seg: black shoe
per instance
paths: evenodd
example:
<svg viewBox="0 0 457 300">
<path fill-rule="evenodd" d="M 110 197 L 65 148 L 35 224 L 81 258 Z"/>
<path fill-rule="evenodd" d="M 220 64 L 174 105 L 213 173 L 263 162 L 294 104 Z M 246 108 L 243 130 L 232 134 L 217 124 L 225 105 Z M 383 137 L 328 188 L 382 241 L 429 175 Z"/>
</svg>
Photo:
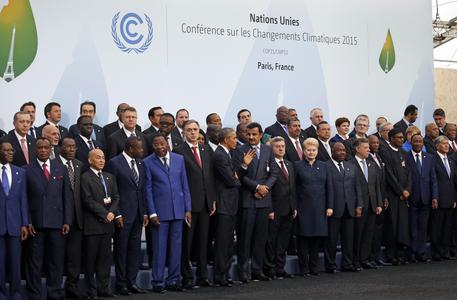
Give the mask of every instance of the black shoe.
<svg viewBox="0 0 457 300">
<path fill-rule="evenodd" d="M 277 273 L 276 275 L 277 279 L 289 279 L 294 278 L 294 275 L 286 272 L 282 272 L 284 273 Z"/>
<path fill-rule="evenodd" d="M 418 262 L 425 263 L 429 263 L 430 261 L 430 259 L 424 256 L 418 256 L 417 259 Z"/>
<path fill-rule="evenodd" d="M 98 297 L 93 295 L 89 295 L 89 297 L 88 295 L 86 299 L 93 300 L 94 299 L 98 299 Z"/>
<path fill-rule="evenodd" d="M 360 272 L 361 270 L 361 268 L 359 267 L 350 267 L 348 268 L 341 268 L 341 272 Z"/>
<path fill-rule="evenodd" d="M 80 299 L 87 298 L 87 296 L 85 296 L 80 292 L 77 290 L 66 289 L 65 292 L 65 298 L 70 299 Z"/>
<path fill-rule="evenodd" d="M 334 274 L 337 273 L 336 269 L 326 269 L 325 272 L 330 274 Z"/>
<path fill-rule="evenodd" d="M 198 280 L 197 281 L 196 286 L 203 287 L 210 287 L 212 286 L 208 279 L 200 279 Z"/>
<path fill-rule="evenodd" d="M 381 259 L 379 259 L 375 261 L 376 265 L 381 266 L 392 266 L 392 263 L 386 262 Z"/>
<path fill-rule="evenodd" d="M 145 290 L 140 288 L 136 285 L 131 285 L 133 286 L 128 287 L 128 289 L 131 293 L 136 294 L 145 294 L 148 292 Z"/>
<path fill-rule="evenodd" d="M 139 268 L 141 270 L 147 270 L 151 269 L 151 267 L 149 263 L 142 263 Z"/>
<path fill-rule="evenodd" d="M 169 291 L 181 292 L 183 291 L 182 287 L 176 284 L 172 285 L 170 285 L 166 286 L 166 290 Z"/>
<path fill-rule="evenodd" d="M 239 275 L 239 281 L 240 281 L 245 284 L 249 283 L 250 281 L 248 277 L 245 273 L 243 273 Z M 227 282 L 230 282 L 231 280 L 227 279 Z M 233 285 L 233 281 L 232 280 L 232 285 Z"/>
<path fill-rule="evenodd" d="M 160 286 L 157 286 L 152 288 L 152 292 L 161 294 L 165 293 L 165 288 Z"/>
<path fill-rule="evenodd" d="M 189 290 L 193 288 L 194 287 L 193 280 L 189 279 L 187 279 L 182 281 L 182 287 L 187 290 Z"/>
<path fill-rule="evenodd" d="M 234 284 L 226 280 L 224 281 L 214 281 L 214 285 L 216 286 L 223 287 L 232 287 L 233 285 Z"/>
<path fill-rule="evenodd" d="M 320 276 L 319 272 L 315 271 L 311 271 L 310 270 L 309 275 L 314 276 Z"/>
<path fill-rule="evenodd" d="M 363 269 L 378 269 L 378 267 L 374 264 L 369 263 L 371 262 L 364 262 L 366 263 L 362 263 L 362 265 L 361 265 Z"/>
<path fill-rule="evenodd" d="M 129 290 L 125 287 L 118 287 L 117 289 L 116 287 L 116 292 L 118 295 L 127 296 L 131 294 Z"/>
<path fill-rule="evenodd" d="M 113 294 L 113 293 L 109 291 L 107 292 L 98 293 L 98 297 L 107 298 L 117 298 L 117 295 Z"/>
<path fill-rule="evenodd" d="M 251 275 L 252 281 L 256 282 L 259 281 L 270 281 L 271 279 L 269 277 L 262 273 L 258 273 L 260 274 L 253 274 Z"/>
<path fill-rule="evenodd" d="M 443 260 L 450 260 L 451 259 L 449 255 L 442 255 L 441 258 Z"/>
<path fill-rule="evenodd" d="M 390 259 L 388 259 L 387 262 L 394 266 L 397 266 L 401 264 L 402 263 L 398 262 L 400 261 L 394 258 Z"/>
</svg>

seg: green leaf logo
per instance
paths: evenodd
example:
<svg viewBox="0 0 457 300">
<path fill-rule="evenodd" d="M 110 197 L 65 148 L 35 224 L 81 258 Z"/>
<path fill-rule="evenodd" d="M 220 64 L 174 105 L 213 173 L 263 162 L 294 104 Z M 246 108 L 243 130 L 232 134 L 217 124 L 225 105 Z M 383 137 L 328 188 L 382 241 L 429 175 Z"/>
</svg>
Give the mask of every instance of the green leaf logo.
<svg viewBox="0 0 457 300">
<path fill-rule="evenodd" d="M 2 7 L 0 3 L 0 75 L 5 81 L 10 82 L 23 73 L 32 63 L 36 55 L 38 43 L 37 38 L 37 32 L 35 22 L 29 0 L 9 0 L 8 4 Z"/>
<path fill-rule="evenodd" d="M 381 68 L 386 74 L 390 71 L 391 71 L 394 66 L 395 62 L 395 52 L 392 37 L 390 31 L 390 29 L 388 29 L 387 35 L 381 52 L 379 58 L 379 64 Z"/>
</svg>

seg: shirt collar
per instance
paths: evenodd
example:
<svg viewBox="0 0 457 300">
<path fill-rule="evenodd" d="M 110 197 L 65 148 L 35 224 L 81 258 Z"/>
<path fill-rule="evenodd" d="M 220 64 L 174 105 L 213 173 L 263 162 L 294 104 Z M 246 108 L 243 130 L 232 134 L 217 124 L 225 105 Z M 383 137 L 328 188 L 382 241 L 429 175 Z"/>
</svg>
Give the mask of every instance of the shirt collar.
<svg viewBox="0 0 457 300">
<path fill-rule="evenodd" d="M 414 159 L 418 153 L 421 159 L 422 157 L 422 152 L 415 152 L 412 148 L 411 151 L 412 155 L 413 153 Z"/>
<path fill-rule="evenodd" d="M 132 132 L 128 130 L 124 127 L 121 128 L 124 130 L 124 131 L 128 139 L 130 137 L 132 133 L 136 136 L 137 135 L 135 131 L 135 128 Z"/>
<path fill-rule="evenodd" d="M 64 165 L 66 165 L 68 160 L 61 155 L 59 154 L 60 159 Z"/>
<path fill-rule="evenodd" d="M 402 119 L 404 123 L 405 123 L 408 127 L 411 123 L 404 118 Z"/>
<path fill-rule="evenodd" d="M 88 141 L 92 141 L 92 139 L 88 139 L 82 135 L 80 133 L 80 136 L 87 145 Z"/>
<path fill-rule="evenodd" d="M 224 146 L 225 145 L 219 144 L 220 148 L 221 146 L 222 148 L 226 153 L 230 155 L 230 153 L 229 149 Z"/>
<path fill-rule="evenodd" d="M 447 155 L 444 155 L 437 151 L 437 153 L 440 157 L 442 160 L 446 157 L 447 159 Z"/>
<path fill-rule="evenodd" d="M 6 167 L 6 171 L 10 171 L 11 169 L 11 167 L 9 163 L 5 163 L 7 164 L 0 164 L 0 170 L 2 170 L 4 166 Z"/>
<path fill-rule="evenodd" d="M 398 150 L 400 149 L 394 148 L 390 143 L 388 144 L 391 149 L 396 152 L 400 151 Z"/>
<path fill-rule="evenodd" d="M 59 127 L 59 124 L 54 123 L 48 119 L 47 118 L 47 123 L 51 124 L 49 125 L 55 125 L 53 126 Z"/>
<path fill-rule="evenodd" d="M 165 157 L 167 158 L 167 162 L 169 165 L 170 161 L 170 153 L 171 152 L 167 151 L 166 155 L 163 157 L 156 156 L 163 162 L 163 158 Z"/>
<path fill-rule="evenodd" d="M 42 160 L 37 159 L 37 161 L 40 167 L 43 168 L 43 164 L 47 163 L 46 164 L 48 168 L 48 172 L 50 169 L 49 170 L 50 164 L 50 160 L 48 157 L 48 160 L 44 162 L 40 161 Z"/>
<path fill-rule="evenodd" d="M 332 158 L 331 159 L 333 163 L 334 163 L 337 168 L 339 168 L 338 164 L 342 164 L 341 165 L 344 169 L 344 161 L 338 162 Z"/>
<path fill-rule="evenodd" d="M 214 150 L 212 151 L 215 151 L 218 145 L 213 143 L 210 141 L 208 141 L 208 145 Z"/>
<path fill-rule="evenodd" d="M 122 151 L 122 154 L 127 161 L 130 166 L 131 161 L 133 158 L 128 155 L 125 151 Z"/>
<path fill-rule="evenodd" d="M 25 139 L 27 143 L 27 135 L 23 136 L 21 136 L 15 129 L 14 132 L 19 142 L 20 142 L 21 139 Z"/>
<path fill-rule="evenodd" d="M 101 171 L 102 173 L 102 170 L 96 170 L 95 168 L 91 167 L 89 168 L 98 176 Z"/>
<path fill-rule="evenodd" d="M 275 160 L 280 166 L 280 162 L 283 161 L 284 163 L 284 157 L 280 159 L 276 157 L 275 156 Z"/>
<path fill-rule="evenodd" d="M 123 123 L 119 120 L 118 119 L 117 123 L 119 127 L 119 128 L 123 128 L 124 127 Z"/>
<path fill-rule="evenodd" d="M 363 159 L 356 155 L 355 154 L 355 158 L 359 164 L 364 160 L 366 161 L 366 159 Z"/>
<path fill-rule="evenodd" d="M 189 142 L 186 140 L 185 141 L 191 149 L 194 147 L 198 148 L 196 149 L 199 150 L 198 143 L 196 144 L 198 145 L 194 145 Z"/>
</svg>

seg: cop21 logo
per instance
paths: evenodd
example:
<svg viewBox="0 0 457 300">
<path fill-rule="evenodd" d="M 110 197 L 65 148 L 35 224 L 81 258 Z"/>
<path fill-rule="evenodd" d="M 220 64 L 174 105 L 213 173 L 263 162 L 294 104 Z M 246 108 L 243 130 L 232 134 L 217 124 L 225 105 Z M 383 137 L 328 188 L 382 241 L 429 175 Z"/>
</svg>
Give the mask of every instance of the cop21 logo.
<svg viewBox="0 0 457 300">
<path fill-rule="evenodd" d="M 126 53 L 135 52 L 133 53 L 139 54 L 145 52 L 149 47 L 153 38 L 153 28 L 151 18 L 144 13 L 144 22 L 141 16 L 135 13 L 129 12 L 120 18 L 120 11 L 113 16 L 111 27 L 111 35 L 116 46 L 122 51 Z M 147 28 L 147 35 L 140 33 L 142 28 L 144 32 Z M 118 35 L 118 30 L 120 34 L 120 36 Z M 118 28 L 118 22 L 119 24 L 119 29 Z"/>
</svg>

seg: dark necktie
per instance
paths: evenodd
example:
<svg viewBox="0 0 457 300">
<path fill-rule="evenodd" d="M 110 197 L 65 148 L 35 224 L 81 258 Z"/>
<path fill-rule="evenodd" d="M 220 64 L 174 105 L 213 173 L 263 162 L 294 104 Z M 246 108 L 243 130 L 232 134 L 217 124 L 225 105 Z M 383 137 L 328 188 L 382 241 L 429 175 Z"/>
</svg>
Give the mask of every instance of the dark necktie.
<svg viewBox="0 0 457 300">
<path fill-rule="evenodd" d="M 445 157 L 443 158 L 444 162 L 444 163 L 448 176 L 451 177 L 451 171 L 448 159 L 449 158 Z"/>
<path fill-rule="evenodd" d="M 70 184 L 73 191 L 74 189 L 74 170 L 71 164 L 71 161 L 69 160 L 67 160 L 67 168 L 70 181 Z"/>
<path fill-rule="evenodd" d="M 107 197 L 108 199 L 108 193 L 107 188 L 102 172 L 98 172 L 98 175 L 100 182 L 102 185 L 104 189 L 106 199 Z"/>
<path fill-rule="evenodd" d="M 280 163 L 281 169 L 283 174 L 286 179 L 288 179 L 288 173 L 283 160 L 281 160 Z"/>
<path fill-rule="evenodd" d="M 295 142 L 295 147 L 298 155 L 301 161 L 303 158 L 303 152 L 299 144 L 299 140 L 297 139 Z"/>
<path fill-rule="evenodd" d="M 169 166 L 167 162 L 167 157 L 163 157 L 163 159 L 162 157 L 163 163 L 167 171 L 169 171 Z"/>
<path fill-rule="evenodd" d="M 195 146 L 192 147 L 193 154 L 197 163 L 200 168 L 202 168 L 202 164 L 199 156 L 197 151 L 197 147 Z"/>
<path fill-rule="evenodd" d="M 338 162 L 338 167 L 339 171 L 343 176 L 344 174 L 344 169 L 342 163 L 343 162 Z"/>
<path fill-rule="evenodd" d="M 94 148 L 92 140 L 88 140 L 87 142 L 89 146 L 89 149 L 91 150 L 95 149 Z"/>
<path fill-rule="evenodd" d="M 36 139 L 36 136 L 34 127 L 32 126 L 29 131 L 30 135 L 35 139 Z"/>
<path fill-rule="evenodd" d="M 135 168 L 135 161 L 133 158 L 131 161 L 131 173 L 134 180 L 137 186 L 139 185 L 139 177 L 137 172 Z"/>
<path fill-rule="evenodd" d="M 419 173 L 420 175 L 421 173 L 421 169 L 422 165 L 421 167 L 420 155 L 418 153 L 414 156 L 416 156 L 416 166 Z"/>
<path fill-rule="evenodd" d="M 50 179 L 50 174 L 46 164 L 45 162 L 42 166 L 44 175 L 47 181 L 51 180 Z"/>
<path fill-rule="evenodd" d="M 361 160 L 363 172 L 364 174 L 364 176 L 367 182 L 368 182 L 368 169 L 367 165 L 366 160 Z"/>
<path fill-rule="evenodd" d="M 6 195 L 8 196 L 10 188 L 7 174 L 6 170 L 6 166 L 2 166 L 2 183 L 3 189 Z"/>
</svg>

